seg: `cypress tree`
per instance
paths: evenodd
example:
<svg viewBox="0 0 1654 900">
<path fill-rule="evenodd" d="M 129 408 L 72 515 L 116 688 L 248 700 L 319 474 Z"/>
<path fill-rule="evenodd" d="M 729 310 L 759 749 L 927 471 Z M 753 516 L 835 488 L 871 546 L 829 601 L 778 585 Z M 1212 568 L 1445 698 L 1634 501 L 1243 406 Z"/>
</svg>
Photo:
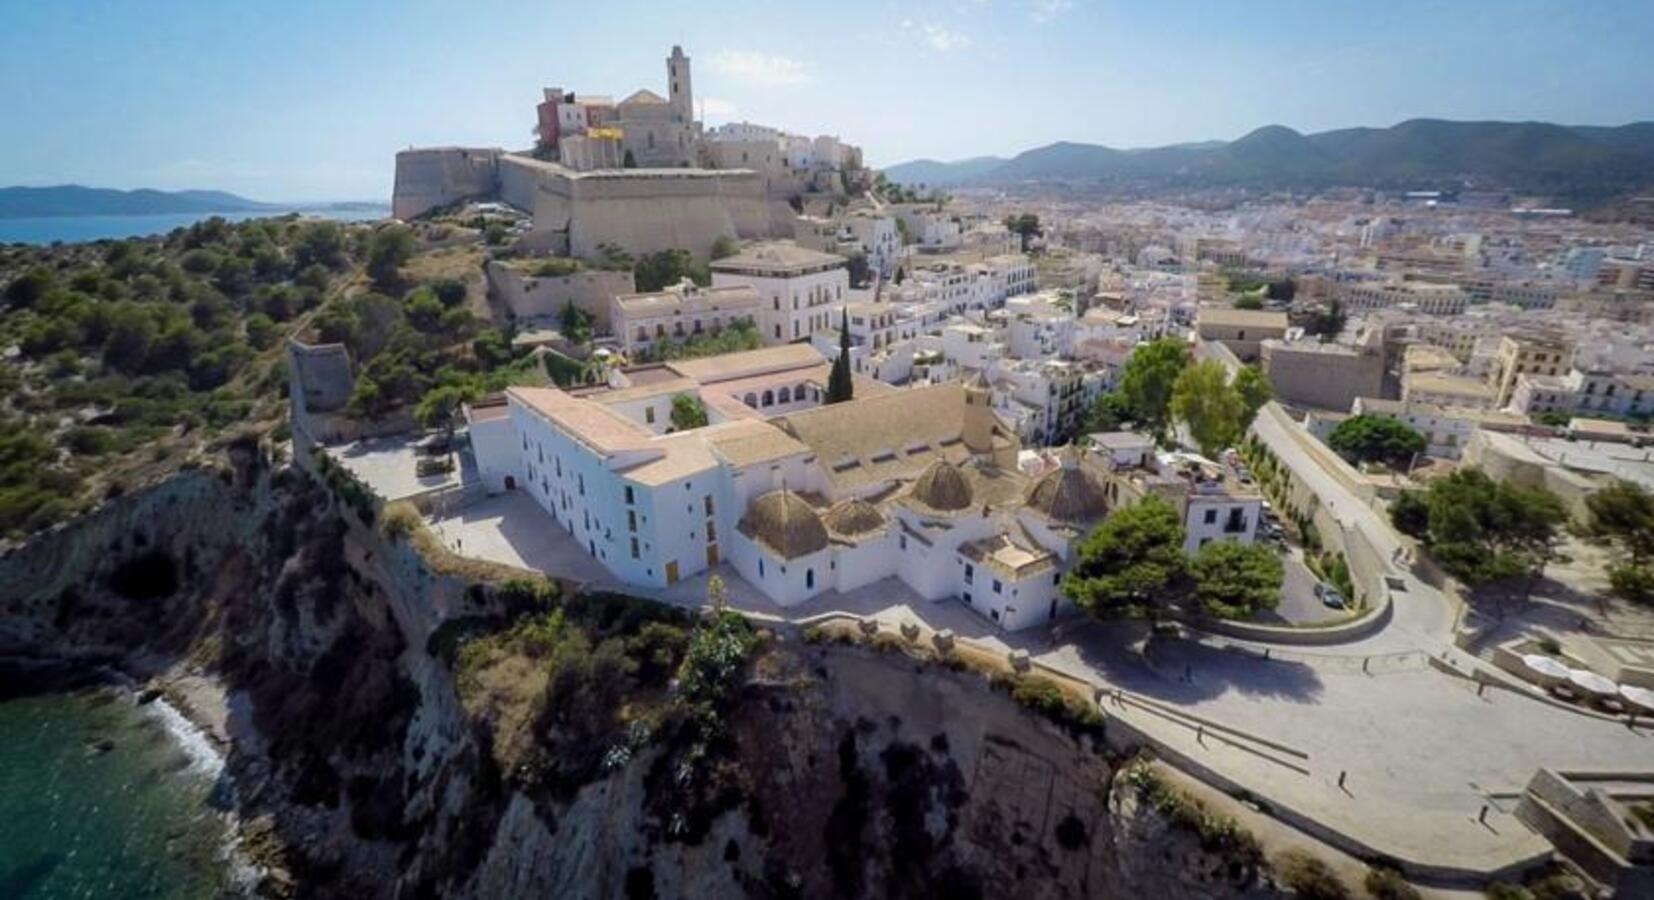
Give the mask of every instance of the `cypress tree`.
<svg viewBox="0 0 1654 900">
<path fill-rule="evenodd" d="M 850 400 L 853 394 L 853 385 L 850 364 L 850 341 L 848 333 L 847 308 L 842 312 L 839 356 L 835 360 L 830 373 L 825 403 L 829 404 Z"/>
</svg>

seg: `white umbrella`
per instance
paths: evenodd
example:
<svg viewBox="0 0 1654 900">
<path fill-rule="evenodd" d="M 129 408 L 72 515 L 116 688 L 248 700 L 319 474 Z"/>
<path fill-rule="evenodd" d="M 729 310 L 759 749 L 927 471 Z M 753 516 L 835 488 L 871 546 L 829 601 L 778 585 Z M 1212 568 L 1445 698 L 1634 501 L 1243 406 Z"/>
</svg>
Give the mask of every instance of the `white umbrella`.
<svg viewBox="0 0 1654 900">
<path fill-rule="evenodd" d="M 1585 691 L 1601 696 L 1616 696 L 1619 692 L 1618 686 L 1612 681 L 1590 670 L 1580 669 L 1571 671 L 1568 677 L 1570 682 Z"/>
<path fill-rule="evenodd" d="M 1527 654 L 1522 657 L 1523 663 L 1531 670 L 1551 679 L 1560 680 L 1567 679 L 1572 671 L 1564 664 L 1555 658 L 1541 654 Z"/>
<path fill-rule="evenodd" d="M 1654 690 L 1642 687 L 1627 685 L 1619 685 L 1619 695 L 1629 702 L 1646 710 L 1654 711 Z"/>
</svg>

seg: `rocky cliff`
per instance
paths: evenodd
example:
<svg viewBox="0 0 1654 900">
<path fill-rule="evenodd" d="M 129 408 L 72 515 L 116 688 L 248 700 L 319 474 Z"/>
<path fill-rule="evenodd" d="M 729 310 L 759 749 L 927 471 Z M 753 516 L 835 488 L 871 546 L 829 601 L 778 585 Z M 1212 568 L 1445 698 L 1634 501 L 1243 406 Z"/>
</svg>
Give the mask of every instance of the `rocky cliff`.
<svg viewBox="0 0 1654 900">
<path fill-rule="evenodd" d="M 1155 810 L 1110 797 L 1114 766 L 1094 744 L 1024 710 L 973 675 L 920 666 L 903 656 L 768 636 L 719 715 L 715 780 L 684 806 L 697 760 L 673 743 L 673 722 L 599 707 L 582 714 L 630 724 L 637 739 L 611 746 L 607 731 L 585 736 L 570 705 L 605 695 L 600 680 L 572 695 L 559 684 L 558 656 L 456 655 L 435 622 L 438 609 L 457 622 L 506 622 L 498 590 L 427 572 L 407 544 L 355 523 L 311 477 L 243 444 L 219 467 L 191 471 L 123 498 L 0 559 L 0 658 L 71 667 L 110 666 L 157 685 L 212 685 L 179 698 L 223 743 L 247 850 L 269 870 L 261 889 L 269 895 L 332 897 L 1032 897 L 1220 896 L 1249 889 L 1242 879 L 1170 878 L 1166 870 L 1200 868 L 1188 836 L 1157 821 Z M 562 597 L 544 622 L 599 622 L 607 632 L 571 633 L 601 661 L 617 618 L 656 621 L 636 600 Z M 676 691 L 667 667 L 656 686 L 604 702 L 639 710 Z M 649 659 L 614 660 L 638 685 L 650 685 Z M 669 646 L 675 619 L 661 613 L 657 628 L 632 628 Z M 506 702 L 518 693 L 533 698 L 528 716 Z"/>
</svg>

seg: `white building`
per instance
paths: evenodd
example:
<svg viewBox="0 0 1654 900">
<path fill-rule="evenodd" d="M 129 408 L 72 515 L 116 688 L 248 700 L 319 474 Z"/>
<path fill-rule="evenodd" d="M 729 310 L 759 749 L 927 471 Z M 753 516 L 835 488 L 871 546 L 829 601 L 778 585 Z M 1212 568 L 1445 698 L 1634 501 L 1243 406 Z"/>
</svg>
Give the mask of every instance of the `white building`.
<svg viewBox="0 0 1654 900">
<path fill-rule="evenodd" d="M 710 263 L 714 288 L 747 285 L 757 292 L 762 301 L 759 319 L 766 342 L 784 343 L 807 338 L 816 331 L 834 325 L 834 313 L 846 300 L 848 273 L 844 257 L 812 250 L 788 243 L 773 242 L 750 245 L 734 255 Z"/>
<path fill-rule="evenodd" d="M 687 281 L 660 292 L 616 295 L 610 302 L 610 323 L 615 334 L 628 354 L 634 354 L 652 347 L 664 340 L 683 342 L 716 333 L 742 322 L 758 325 L 763 302 L 754 289 L 746 284 L 702 289 Z"/>
</svg>

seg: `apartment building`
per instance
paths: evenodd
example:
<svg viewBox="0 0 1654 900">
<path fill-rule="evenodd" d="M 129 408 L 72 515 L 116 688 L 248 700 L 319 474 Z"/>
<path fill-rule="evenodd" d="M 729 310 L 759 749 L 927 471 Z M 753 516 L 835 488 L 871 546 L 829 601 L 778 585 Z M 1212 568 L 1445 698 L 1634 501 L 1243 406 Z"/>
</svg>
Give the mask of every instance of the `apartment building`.
<svg viewBox="0 0 1654 900">
<path fill-rule="evenodd" d="M 752 244 L 733 255 L 710 262 L 713 288 L 748 286 L 761 298 L 759 320 L 766 342 L 783 343 L 807 338 L 815 331 L 835 324 L 835 312 L 846 300 L 846 292 L 849 288 L 847 262 L 844 257 L 781 242 Z"/>
</svg>

